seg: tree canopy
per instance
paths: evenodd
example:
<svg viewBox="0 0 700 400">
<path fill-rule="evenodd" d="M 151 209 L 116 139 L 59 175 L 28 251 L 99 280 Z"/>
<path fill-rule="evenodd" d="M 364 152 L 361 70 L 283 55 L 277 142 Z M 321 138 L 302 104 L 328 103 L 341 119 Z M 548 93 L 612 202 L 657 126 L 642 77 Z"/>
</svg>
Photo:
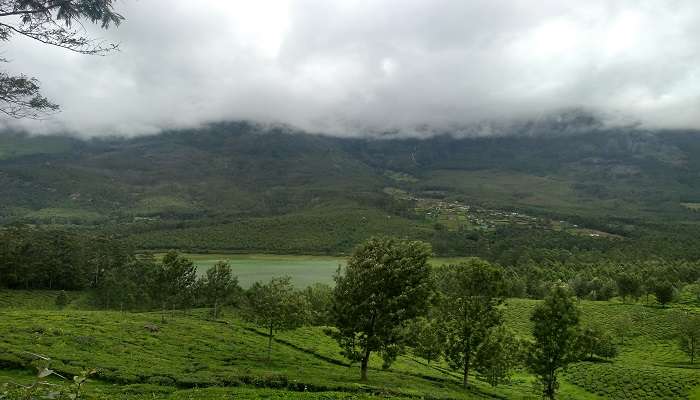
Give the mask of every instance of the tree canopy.
<svg viewBox="0 0 700 400">
<path fill-rule="evenodd" d="M 408 321 L 427 312 L 432 286 L 430 268 L 427 261 L 431 253 L 430 246 L 424 242 L 401 240 L 393 238 L 378 237 L 370 239 L 357 247 L 350 258 L 344 271 L 336 275 L 333 305 L 333 315 L 334 323 L 338 330 L 336 338 L 343 349 L 344 355 L 350 359 L 361 363 L 361 379 L 366 381 L 368 362 L 372 352 L 381 352 L 387 367 L 392 362 L 405 337 L 403 328 Z"/>
<path fill-rule="evenodd" d="M 553 400 L 558 387 L 557 374 L 559 370 L 578 358 L 579 353 L 575 346 L 578 335 L 577 328 L 579 322 L 580 314 L 568 288 L 558 285 L 553 287 L 543 303 L 537 306 L 532 313 L 533 331 L 534 342 L 530 349 L 527 362 L 532 372 L 536 374 L 541 385 L 543 397 Z"/>
</svg>

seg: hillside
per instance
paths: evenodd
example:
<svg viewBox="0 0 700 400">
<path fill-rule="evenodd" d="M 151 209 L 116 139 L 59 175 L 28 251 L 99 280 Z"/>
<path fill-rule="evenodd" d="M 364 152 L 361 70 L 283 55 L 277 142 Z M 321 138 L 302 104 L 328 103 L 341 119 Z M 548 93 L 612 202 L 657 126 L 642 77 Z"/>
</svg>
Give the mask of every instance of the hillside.
<svg viewBox="0 0 700 400">
<path fill-rule="evenodd" d="M 280 334 L 273 344 L 272 362 L 266 363 L 266 337 L 256 327 L 240 321 L 231 309 L 221 321 L 207 320 L 205 310 L 177 311 L 162 325 L 159 313 L 130 313 L 126 320 L 123 313 L 82 309 L 79 293 L 72 295 L 73 300 L 68 310 L 58 310 L 51 306 L 55 292 L 10 292 L 0 297 L 0 382 L 27 382 L 32 380 L 33 353 L 50 356 L 50 367 L 65 375 L 73 375 L 86 368 L 98 368 L 98 373 L 87 387 L 91 395 L 127 399 L 158 399 L 281 398 L 366 399 L 383 398 L 482 399 L 539 399 L 533 384 L 533 377 L 524 371 L 518 371 L 511 383 L 492 388 L 479 378 L 468 391 L 461 388 L 459 374 L 449 370 L 443 361 L 428 365 L 424 360 L 409 353 L 400 357 L 388 370 L 382 370 L 380 356 L 372 360 L 369 383 L 359 383 L 357 365 L 350 366 L 335 342 L 324 334 L 322 327 L 307 327 Z M 677 348 L 667 319 L 673 310 L 614 302 L 584 302 L 580 304 L 585 323 L 612 331 L 619 318 L 630 316 L 634 322 L 626 343 L 620 346 L 620 355 L 612 361 L 582 362 L 574 364 L 564 374 L 559 399 L 616 399 L 697 398 L 700 375 Z M 530 336 L 528 317 L 537 300 L 509 299 L 505 307 L 506 325 L 524 339 Z M 158 324 L 159 332 L 150 332 L 143 327 L 149 324 Z"/>
<path fill-rule="evenodd" d="M 388 233 L 434 241 L 441 228 L 451 232 L 466 230 L 480 234 L 496 230 L 499 226 L 525 227 L 592 237 L 623 237 L 641 231 L 663 232 L 682 223 L 693 232 L 700 215 L 700 137 L 694 132 L 649 132 L 633 130 L 606 131 L 601 128 L 571 131 L 555 125 L 540 126 L 523 134 L 484 138 L 458 138 L 439 136 L 426 139 L 347 139 L 310 135 L 281 128 L 263 129 L 247 123 L 225 123 L 188 131 L 178 131 L 131 139 L 95 139 L 86 141 L 65 137 L 31 137 L 8 133 L 0 136 L 0 220 L 4 223 L 30 223 L 105 230 L 124 236 L 142 248 L 177 248 L 290 253 L 342 253 L 370 234 Z M 460 249 L 446 248 L 444 253 L 461 253 Z"/>
</svg>

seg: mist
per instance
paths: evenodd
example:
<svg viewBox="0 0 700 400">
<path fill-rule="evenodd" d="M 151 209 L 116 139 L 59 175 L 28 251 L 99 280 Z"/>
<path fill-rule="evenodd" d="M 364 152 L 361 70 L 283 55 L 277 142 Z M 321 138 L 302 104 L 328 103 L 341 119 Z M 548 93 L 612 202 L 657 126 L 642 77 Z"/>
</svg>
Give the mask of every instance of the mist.
<svg viewBox="0 0 700 400">
<path fill-rule="evenodd" d="M 41 121 L 8 121 L 9 126 L 40 134 L 69 133 L 85 137 L 112 135 L 134 136 L 228 120 L 247 120 L 267 124 L 284 124 L 310 132 L 342 136 L 370 135 L 390 131 L 418 137 L 456 129 L 483 135 L 491 134 L 493 123 L 541 118 L 563 110 L 580 109 L 601 116 L 605 124 L 633 123 L 648 129 L 700 129 L 700 5 L 693 1 L 537 1 L 452 1 L 439 0 L 331 1 L 327 0 L 245 1 L 123 0 L 116 7 L 127 19 L 122 26 L 105 31 L 89 26 L 91 37 L 120 44 L 120 51 L 100 58 L 75 54 L 16 37 L 3 45 L 2 56 L 12 61 L 4 66 L 14 73 L 25 73 L 41 80 L 44 94 L 61 106 L 61 112 Z"/>
</svg>

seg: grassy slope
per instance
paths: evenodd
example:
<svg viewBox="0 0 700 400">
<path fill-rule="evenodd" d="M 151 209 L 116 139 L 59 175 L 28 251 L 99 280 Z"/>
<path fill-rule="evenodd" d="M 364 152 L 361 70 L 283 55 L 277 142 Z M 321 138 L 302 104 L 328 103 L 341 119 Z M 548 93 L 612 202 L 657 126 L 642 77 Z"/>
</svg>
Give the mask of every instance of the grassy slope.
<svg viewBox="0 0 700 400">
<path fill-rule="evenodd" d="M 159 314 L 128 314 L 73 310 L 38 310 L 40 302 L 50 302 L 54 293 L 45 292 L 34 298 L 21 292 L 2 295 L 4 309 L 0 313 L 0 364 L 13 367 L 0 373 L 6 379 L 29 379 L 21 373 L 31 360 L 26 351 L 49 355 L 54 359 L 52 367 L 69 374 L 76 373 L 83 368 L 99 367 L 99 381 L 92 390 L 140 398 L 143 393 L 159 392 L 160 398 L 212 399 L 235 394 L 244 398 L 272 398 L 288 394 L 274 390 L 279 385 L 293 390 L 305 387 L 310 390 L 342 393 L 329 394 L 328 398 L 365 391 L 387 393 L 397 396 L 429 395 L 442 398 L 478 398 L 495 396 L 510 398 L 538 398 L 533 391 L 533 377 L 523 372 L 517 373 L 512 383 L 493 389 L 478 380 L 472 391 L 466 392 L 459 387 L 459 377 L 440 363 L 427 366 L 423 360 L 410 355 L 403 356 L 387 371 L 382 371 L 379 357 L 372 360 L 369 386 L 359 383 L 357 367 L 348 367 L 335 343 L 318 328 L 309 327 L 279 334 L 273 346 L 272 362 L 267 365 L 265 351 L 266 339 L 256 328 L 241 322 L 231 315 L 219 322 L 207 321 L 198 310 L 187 316 L 179 312 L 165 324 L 159 324 Z M 610 302 L 581 302 L 585 322 L 610 328 L 621 315 L 630 314 L 635 322 L 632 337 L 621 349 L 621 355 L 611 363 L 577 363 L 563 375 L 561 399 L 628 398 L 685 398 L 700 385 L 700 371 L 688 365 L 684 354 L 676 349 L 668 319 L 668 310 Z M 506 308 L 507 324 L 521 336 L 529 336 L 529 314 L 536 301 L 510 299 Z M 153 335 L 142 327 L 149 322 L 161 325 L 161 331 Z M 223 386 L 227 387 L 189 390 L 194 387 Z M 256 386 L 270 388 L 263 391 L 253 390 Z"/>
<path fill-rule="evenodd" d="M 608 331 L 614 331 L 615 324 L 624 316 L 630 316 L 633 322 L 624 345 L 619 345 L 620 355 L 610 363 L 604 362 L 597 363 L 585 362 L 576 364 L 569 368 L 564 375 L 566 380 L 604 397 L 622 399 L 626 398 L 645 399 L 672 398 L 685 398 L 700 385 L 700 365 L 690 365 L 686 355 L 679 350 L 674 337 L 675 333 L 670 315 L 671 310 L 637 304 L 625 304 L 617 302 L 600 302 L 582 301 L 580 305 L 582 312 L 582 323 L 601 328 Z M 510 299 L 506 308 L 506 318 L 510 327 L 521 335 L 526 335 L 530 328 L 529 311 L 537 301 Z"/>
</svg>

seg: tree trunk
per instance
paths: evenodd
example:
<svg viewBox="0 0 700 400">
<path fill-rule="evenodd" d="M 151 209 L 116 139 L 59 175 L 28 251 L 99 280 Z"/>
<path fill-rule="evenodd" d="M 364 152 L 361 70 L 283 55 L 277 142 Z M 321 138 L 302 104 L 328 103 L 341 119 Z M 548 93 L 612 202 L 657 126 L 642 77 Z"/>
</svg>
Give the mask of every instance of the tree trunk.
<svg viewBox="0 0 700 400">
<path fill-rule="evenodd" d="M 269 328 L 268 343 L 268 347 L 267 362 L 270 363 L 271 361 L 271 348 L 273 336 L 273 328 L 271 325 Z"/>
<path fill-rule="evenodd" d="M 551 371 L 549 374 L 548 380 L 545 385 L 545 390 L 544 397 L 551 400 L 555 400 L 555 387 L 556 381 L 555 383 L 556 378 L 555 371 Z"/>
<path fill-rule="evenodd" d="M 365 351 L 365 352 L 361 361 L 361 379 L 359 379 L 363 382 L 365 382 L 368 380 L 367 377 L 368 364 L 371 352 L 368 347 Z"/>
<path fill-rule="evenodd" d="M 214 319 L 218 319 L 218 299 L 215 299 L 214 306 Z"/>
<path fill-rule="evenodd" d="M 166 305 L 164 301 L 162 304 L 161 321 L 161 323 L 164 323 L 165 321 L 165 319 Z"/>
<path fill-rule="evenodd" d="M 469 382 L 468 383 L 469 372 L 469 366 L 470 362 L 469 357 L 466 353 L 465 358 L 463 374 L 463 387 L 467 389 Z"/>
</svg>

